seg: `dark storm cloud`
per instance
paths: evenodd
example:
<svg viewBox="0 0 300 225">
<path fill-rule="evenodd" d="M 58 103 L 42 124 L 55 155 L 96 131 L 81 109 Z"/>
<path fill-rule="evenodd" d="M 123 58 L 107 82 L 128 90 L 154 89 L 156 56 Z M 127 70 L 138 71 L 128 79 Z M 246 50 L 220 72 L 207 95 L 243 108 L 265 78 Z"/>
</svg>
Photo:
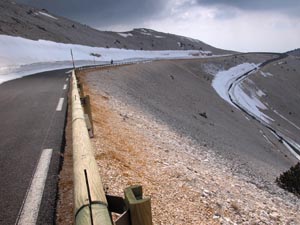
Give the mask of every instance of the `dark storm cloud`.
<svg viewBox="0 0 300 225">
<path fill-rule="evenodd" d="M 290 16 L 300 16 L 300 1 L 298 0 L 197 0 L 198 5 L 209 6 L 223 6 L 225 11 L 226 7 L 227 6 L 234 7 L 242 10 L 249 11 L 273 11 L 282 13 L 286 14 Z"/>
<path fill-rule="evenodd" d="M 15 0 L 15 1 L 40 8 L 44 8 L 57 15 L 63 16 L 92 26 L 97 28 L 116 27 L 120 27 L 128 25 L 133 26 L 140 26 L 145 22 L 152 20 L 158 20 L 168 18 L 173 15 L 171 14 L 172 5 L 178 12 L 187 12 L 193 7 L 198 5 L 203 6 L 213 7 L 218 9 L 215 15 L 215 19 L 220 20 L 226 20 L 238 16 L 237 11 L 233 8 L 237 8 L 245 12 L 249 11 L 260 12 L 274 12 L 284 14 L 290 17 L 300 17 L 300 0 L 188 0 L 184 1 L 168 0 Z"/>
<path fill-rule="evenodd" d="M 162 0 L 16 0 L 17 2 L 22 3 L 36 7 L 40 8 L 44 8 L 53 13 L 62 16 L 76 20 L 94 26 L 107 26 L 107 24 L 112 25 L 130 23 L 137 21 L 141 22 L 148 19 L 153 17 L 159 13 L 164 7 L 166 1 Z"/>
</svg>

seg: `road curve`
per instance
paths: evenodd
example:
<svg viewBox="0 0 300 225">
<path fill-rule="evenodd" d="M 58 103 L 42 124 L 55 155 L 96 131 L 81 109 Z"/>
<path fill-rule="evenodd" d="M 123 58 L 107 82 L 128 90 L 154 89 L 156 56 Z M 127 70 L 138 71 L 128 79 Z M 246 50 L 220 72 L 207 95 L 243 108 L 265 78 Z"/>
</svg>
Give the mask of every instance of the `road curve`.
<svg viewBox="0 0 300 225">
<path fill-rule="evenodd" d="M 285 54 L 278 54 L 278 57 L 266 61 L 259 65 L 258 67 L 248 71 L 243 74 L 234 80 L 230 85 L 228 89 L 228 95 L 230 100 L 235 106 L 255 120 L 264 126 L 269 130 L 270 130 L 273 135 L 282 143 L 287 147 L 289 151 L 291 151 L 294 156 L 299 160 L 300 160 L 300 149 L 298 145 L 288 137 L 287 137 L 283 134 L 279 132 L 271 126 L 263 121 L 263 120 L 247 110 L 247 109 L 243 107 L 244 106 L 238 103 L 240 102 L 235 101 L 233 96 L 232 95 L 234 87 L 239 83 L 243 81 L 246 77 L 250 76 L 252 72 L 261 68 L 275 61 L 277 61 L 285 58 L 289 55 Z"/>
<path fill-rule="evenodd" d="M 0 87 L 0 178 L 0 194 L 1 198 L 0 205 L 0 224 L 27 224 L 28 217 L 26 211 L 37 216 L 30 221 L 35 220 L 36 224 L 54 224 L 54 218 L 58 173 L 60 164 L 61 152 L 64 139 L 64 130 L 67 106 L 68 76 L 65 70 L 57 70 L 37 74 L 4 83 Z M 41 174 L 40 168 L 43 168 L 45 180 L 40 184 L 38 183 L 41 178 L 35 174 Z M 41 203 L 36 205 L 28 200 L 30 196 L 34 198 L 34 202 L 39 202 L 35 199 L 42 198 Z M 44 149 L 47 149 L 49 168 L 44 161 Z M 45 185 L 41 192 L 39 197 L 39 192 L 35 192 Z"/>
</svg>

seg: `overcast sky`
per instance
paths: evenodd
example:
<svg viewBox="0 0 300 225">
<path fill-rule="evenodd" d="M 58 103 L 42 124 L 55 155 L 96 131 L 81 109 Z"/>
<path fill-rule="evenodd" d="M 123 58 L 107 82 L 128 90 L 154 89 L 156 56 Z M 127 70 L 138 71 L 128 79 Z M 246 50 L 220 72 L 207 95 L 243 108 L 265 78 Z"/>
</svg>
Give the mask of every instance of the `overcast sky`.
<svg viewBox="0 0 300 225">
<path fill-rule="evenodd" d="M 100 30 L 126 31 L 135 28 L 144 27 L 160 31 L 182 35 L 198 39 L 214 46 L 221 48 L 242 51 L 275 51 L 282 52 L 300 47 L 300 0 L 83 0 L 16 0 L 19 2 L 42 8 L 46 8 L 49 12 L 66 17 L 91 26 Z"/>
</svg>

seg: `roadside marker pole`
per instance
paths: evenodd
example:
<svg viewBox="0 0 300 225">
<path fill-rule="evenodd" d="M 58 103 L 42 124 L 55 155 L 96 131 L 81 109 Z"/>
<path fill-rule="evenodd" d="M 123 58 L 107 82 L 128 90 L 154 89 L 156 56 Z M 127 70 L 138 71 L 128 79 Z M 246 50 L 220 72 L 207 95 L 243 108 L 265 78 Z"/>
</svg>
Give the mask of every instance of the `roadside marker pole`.
<svg viewBox="0 0 300 225">
<path fill-rule="evenodd" d="M 75 64 L 73 54 L 72 49 L 70 49 L 71 53 L 72 62 L 73 66 L 74 71 L 75 69 Z"/>
</svg>

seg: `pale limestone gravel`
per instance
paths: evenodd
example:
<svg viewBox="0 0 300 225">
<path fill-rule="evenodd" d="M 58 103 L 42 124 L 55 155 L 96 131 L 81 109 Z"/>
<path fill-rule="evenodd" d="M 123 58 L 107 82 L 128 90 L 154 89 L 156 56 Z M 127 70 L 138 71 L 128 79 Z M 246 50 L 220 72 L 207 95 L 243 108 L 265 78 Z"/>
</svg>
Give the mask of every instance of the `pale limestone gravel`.
<svg viewBox="0 0 300 225">
<path fill-rule="evenodd" d="M 137 108 L 113 98 L 100 90 L 94 90 L 92 85 L 84 84 L 91 88 L 84 91 L 91 95 L 95 130 L 96 137 L 92 139 L 95 149 L 95 153 L 104 184 L 109 194 L 122 196 L 124 187 L 134 184 L 142 184 L 146 195 L 151 196 L 153 218 L 154 224 L 300 224 L 299 203 L 290 203 L 280 196 L 258 188 L 245 177 L 234 175 L 231 171 L 228 162 L 216 155 L 209 149 L 198 145 L 188 138 L 180 135 L 161 122 Z"/>
<path fill-rule="evenodd" d="M 287 198 L 282 195 L 270 193 L 257 187 L 246 177 L 232 173 L 230 164 L 209 149 L 198 145 L 188 138 L 180 135 L 158 120 L 137 108 L 115 99 L 99 90 L 92 89 L 92 84 L 85 92 L 91 95 L 95 130 L 95 138 L 91 139 L 93 143 L 96 157 L 105 188 L 109 194 L 122 196 L 124 187 L 134 184 L 142 184 L 145 194 L 151 197 L 153 220 L 154 224 L 169 225 L 180 224 L 300 224 L 299 205 L 298 201 L 290 202 L 285 199 L 292 199 L 291 194 L 286 194 Z M 72 174 L 72 157 L 70 145 L 70 124 L 67 126 L 67 146 L 63 168 L 60 175 L 59 196 L 57 210 L 57 224 L 73 224 Z"/>
</svg>

